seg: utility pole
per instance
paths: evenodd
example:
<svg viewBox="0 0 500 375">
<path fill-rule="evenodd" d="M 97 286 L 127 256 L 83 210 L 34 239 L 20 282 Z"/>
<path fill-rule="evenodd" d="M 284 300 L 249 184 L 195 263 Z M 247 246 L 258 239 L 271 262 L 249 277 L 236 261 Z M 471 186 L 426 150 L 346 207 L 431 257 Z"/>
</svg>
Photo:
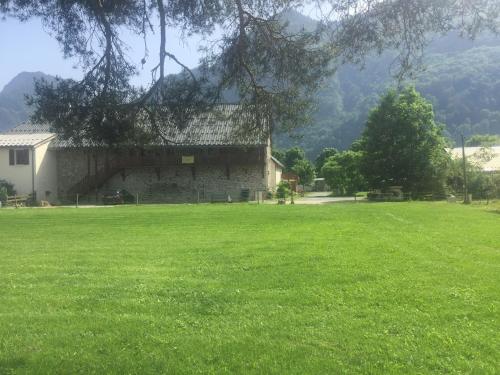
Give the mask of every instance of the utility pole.
<svg viewBox="0 0 500 375">
<path fill-rule="evenodd" d="M 466 168 L 466 160 L 465 147 L 465 143 L 463 134 L 461 134 L 462 146 L 462 154 L 463 168 L 464 188 L 464 204 L 468 204 L 470 203 L 468 193 L 467 173 Z"/>
</svg>

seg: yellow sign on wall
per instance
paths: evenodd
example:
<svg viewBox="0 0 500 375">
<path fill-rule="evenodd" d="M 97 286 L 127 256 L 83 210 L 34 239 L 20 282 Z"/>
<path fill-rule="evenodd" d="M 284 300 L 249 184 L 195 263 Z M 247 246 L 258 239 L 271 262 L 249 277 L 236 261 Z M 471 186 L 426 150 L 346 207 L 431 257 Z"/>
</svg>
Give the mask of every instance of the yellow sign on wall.
<svg viewBox="0 0 500 375">
<path fill-rule="evenodd" d="M 194 164 L 194 156 L 192 155 L 188 155 L 186 156 L 182 156 L 182 164 Z"/>
</svg>

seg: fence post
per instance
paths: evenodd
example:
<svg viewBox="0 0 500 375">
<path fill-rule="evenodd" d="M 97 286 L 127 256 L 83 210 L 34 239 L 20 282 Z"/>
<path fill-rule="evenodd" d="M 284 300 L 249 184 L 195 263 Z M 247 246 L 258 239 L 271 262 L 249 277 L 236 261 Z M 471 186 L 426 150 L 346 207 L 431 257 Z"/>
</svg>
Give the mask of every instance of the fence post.
<svg viewBox="0 0 500 375">
<path fill-rule="evenodd" d="M 17 196 L 18 195 L 14 194 L 15 206 L 17 209 L 18 207 L 17 200 Z"/>
<path fill-rule="evenodd" d="M 136 193 L 136 205 L 139 205 L 139 193 Z"/>
<path fill-rule="evenodd" d="M 76 197 L 76 208 L 80 207 L 79 206 L 79 195 L 77 192 Z"/>
</svg>

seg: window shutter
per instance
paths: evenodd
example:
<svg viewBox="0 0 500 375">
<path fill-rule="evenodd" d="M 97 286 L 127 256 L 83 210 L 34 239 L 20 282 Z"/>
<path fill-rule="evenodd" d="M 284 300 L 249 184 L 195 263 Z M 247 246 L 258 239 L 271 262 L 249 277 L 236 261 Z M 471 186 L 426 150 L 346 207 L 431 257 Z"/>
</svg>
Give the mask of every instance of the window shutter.
<svg viewBox="0 0 500 375">
<path fill-rule="evenodd" d="M 14 164 L 15 166 L 15 150 L 9 150 L 9 165 L 13 166 Z"/>
</svg>

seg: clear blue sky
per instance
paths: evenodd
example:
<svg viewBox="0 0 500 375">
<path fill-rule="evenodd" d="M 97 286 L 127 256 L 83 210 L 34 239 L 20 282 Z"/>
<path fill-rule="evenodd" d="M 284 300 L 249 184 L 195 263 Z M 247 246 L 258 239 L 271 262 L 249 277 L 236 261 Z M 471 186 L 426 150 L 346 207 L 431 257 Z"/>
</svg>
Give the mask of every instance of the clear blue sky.
<svg viewBox="0 0 500 375">
<path fill-rule="evenodd" d="M 22 23 L 14 19 L 0 20 L 0 90 L 13 78 L 19 73 L 25 71 L 31 72 L 40 71 L 47 74 L 56 75 L 66 78 L 81 78 L 81 70 L 74 66 L 78 60 L 64 59 L 59 44 L 44 29 L 39 19 Z M 179 39 L 177 30 L 170 30 L 167 36 L 173 36 L 167 49 L 173 53 L 185 64 L 190 67 L 197 67 L 199 58 L 198 46 L 204 42 L 199 38 L 190 38 L 184 42 Z M 153 55 L 158 53 L 158 35 L 153 35 L 148 40 L 150 57 L 148 62 L 141 71 L 139 76 L 134 79 L 134 84 L 147 84 L 151 77 L 150 69 L 157 64 L 158 57 Z M 130 47 L 128 54 L 133 62 L 139 64 L 144 54 L 144 45 L 142 39 L 133 35 L 125 34 L 124 39 Z M 176 72 L 180 70 L 176 64 L 170 62 L 167 66 L 168 72 Z"/>
<path fill-rule="evenodd" d="M 39 20 L 32 20 L 22 23 L 13 18 L 0 19 L 0 91 L 13 78 L 22 71 L 32 72 L 39 71 L 52 75 L 57 75 L 64 78 L 81 78 L 81 72 L 75 65 L 77 60 L 64 59 L 59 44 L 46 31 Z M 178 30 L 173 29 L 168 31 L 167 40 L 167 47 L 170 52 L 175 54 L 183 63 L 192 68 L 197 66 L 200 56 L 197 48 L 205 43 L 199 38 L 193 37 L 184 41 L 180 40 Z M 137 85 L 147 85 L 151 77 L 150 71 L 153 66 L 157 64 L 158 35 L 154 35 L 149 38 L 150 59 L 138 76 L 132 81 Z M 143 39 L 127 34 L 122 37 L 130 47 L 129 54 L 131 61 L 139 65 L 144 53 Z M 309 5 L 301 9 L 302 13 L 314 18 L 316 17 L 316 7 Z M 166 68 L 171 74 L 180 71 L 179 67 L 174 63 L 169 63 Z M 217 34 L 210 38 L 217 38 Z"/>
</svg>

